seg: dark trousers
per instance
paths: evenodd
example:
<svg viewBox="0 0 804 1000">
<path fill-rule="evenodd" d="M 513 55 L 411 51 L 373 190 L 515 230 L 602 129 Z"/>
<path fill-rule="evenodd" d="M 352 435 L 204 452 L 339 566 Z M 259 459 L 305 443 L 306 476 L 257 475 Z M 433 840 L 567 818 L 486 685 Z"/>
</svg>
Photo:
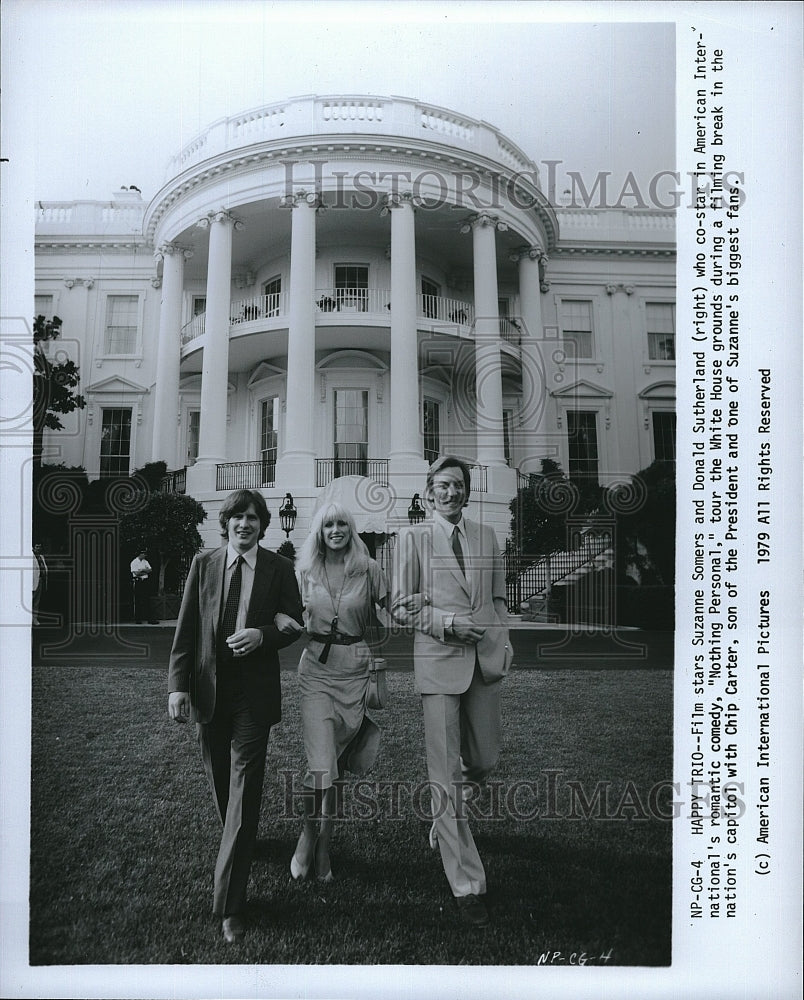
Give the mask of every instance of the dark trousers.
<svg viewBox="0 0 804 1000">
<path fill-rule="evenodd" d="M 150 621 L 152 617 L 150 603 L 150 580 L 134 579 L 133 586 L 134 620 L 138 623 L 142 621 Z"/>
<path fill-rule="evenodd" d="M 246 905 L 247 885 L 257 834 L 270 725 L 258 724 L 253 719 L 248 699 L 237 686 L 225 683 L 219 687 L 215 711 L 211 722 L 197 725 L 197 733 L 205 770 L 223 830 L 214 876 L 213 914 L 220 917 L 242 913 Z"/>
</svg>

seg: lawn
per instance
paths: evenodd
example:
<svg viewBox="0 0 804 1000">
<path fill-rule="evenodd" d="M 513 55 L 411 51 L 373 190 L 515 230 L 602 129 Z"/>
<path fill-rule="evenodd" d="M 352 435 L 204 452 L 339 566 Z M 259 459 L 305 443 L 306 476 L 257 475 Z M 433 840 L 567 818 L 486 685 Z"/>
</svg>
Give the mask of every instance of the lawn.
<svg viewBox="0 0 804 1000">
<path fill-rule="evenodd" d="M 436 853 L 428 848 L 421 711 L 409 673 L 390 673 L 393 706 L 381 716 L 384 740 L 375 772 L 362 784 L 345 789 L 342 810 L 354 818 L 337 824 L 333 849 L 333 884 L 293 883 L 287 869 L 300 825 L 292 789 L 304 767 L 294 673 L 283 670 L 284 720 L 271 736 L 257 857 L 251 873 L 250 929 L 241 947 L 226 947 L 210 911 L 212 874 L 219 833 L 191 727 L 168 723 L 164 670 L 150 667 L 37 666 L 32 675 L 31 965 L 187 963 L 531 965 L 549 950 L 608 956 L 608 965 L 664 965 L 670 962 L 671 869 L 670 792 L 650 793 L 672 773 L 672 674 L 664 669 L 514 671 L 505 683 L 503 751 L 497 781 L 476 804 L 473 828 L 487 871 L 492 927 L 470 932 L 460 923 Z"/>
</svg>

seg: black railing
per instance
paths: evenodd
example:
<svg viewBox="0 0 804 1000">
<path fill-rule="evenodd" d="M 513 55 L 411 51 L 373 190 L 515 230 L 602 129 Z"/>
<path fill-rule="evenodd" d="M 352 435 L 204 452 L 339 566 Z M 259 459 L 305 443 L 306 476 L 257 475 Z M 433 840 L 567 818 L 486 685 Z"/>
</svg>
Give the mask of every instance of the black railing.
<svg viewBox="0 0 804 1000">
<path fill-rule="evenodd" d="M 165 493 L 171 493 L 184 494 L 186 491 L 186 467 L 166 473 L 162 478 L 160 482 L 160 492 Z"/>
<path fill-rule="evenodd" d="M 330 458 L 316 460 L 316 487 L 325 487 L 335 479 L 353 475 L 366 477 L 384 486 L 388 486 L 388 459 L 375 459 L 345 458 L 341 459 Z"/>
<path fill-rule="evenodd" d="M 510 612 L 519 613 L 523 602 L 532 597 L 548 594 L 552 586 L 590 562 L 613 545 L 611 534 L 607 532 L 589 532 L 583 534 L 578 548 L 570 551 L 555 551 L 535 558 L 518 553 L 509 542 L 504 553 L 504 560 L 508 607 Z"/>
<path fill-rule="evenodd" d="M 218 464 L 216 468 L 216 491 L 230 491 L 238 489 L 254 489 L 273 486 L 275 482 L 275 463 L 270 461 L 259 460 L 255 461 Z"/>
</svg>

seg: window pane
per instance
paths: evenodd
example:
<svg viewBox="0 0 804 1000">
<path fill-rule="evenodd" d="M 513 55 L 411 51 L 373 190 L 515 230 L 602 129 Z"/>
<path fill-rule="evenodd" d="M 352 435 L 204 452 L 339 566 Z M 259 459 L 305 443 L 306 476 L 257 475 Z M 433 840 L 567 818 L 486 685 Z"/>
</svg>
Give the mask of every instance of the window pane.
<svg viewBox="0 0 804 1000">
<path fill-rule="evenodd" d="M 102 415 L 100 457 L 100 473 L 102 477 L 121 475 L 129 475 L 130 461 L 131 408 L 115 408 L 109 409 L 103 408 Z"/>
<path fill-rule="evenodd" d="M 676 453 L 676 414 L 669 412 L 653 412 L 653 421 L 654 456 L 656 461 L 675 461 Z"/>
<path fill-rule="evenodd" d="M 569 358 L 589 358 L 593 357 L 592 332 L 592 302 L 576 300 L 563 300 L 561 309 L 562 321 L 562 334 L 565 352 Z"/>
<path fill-rule="evenodd" d="M 200 435 L 200 410 L 189 410 L 188 415 L 187 454 L 187 466 L 191 466 L 195 464 L 198 454 Z"/>
<path fill-rule="evenodd" d="M 650 360 L 660 360 L 671 361 L 675 360 L 675 303 L 646 303 L 646 320 L 648 343 L 648 355 Z"/>
<path fill-rule="evenodd" d="M 34 312 L 34 316 L 42 315 L 47 319 L 52 319 L 53 315 L 53 295 L 35 295 Z"/>
<path fill-rule="evenodd" d="M 136 352 L 138 308 L 138 297 L 130 295 L 112 295 L 107 298 L 105 353 L 110 354 L 132 354 Z"/>
<path fill-rule="evenodd" d="M 280 296 L 282 288 L 281 275 L 266 282 L 263 286 L 263 302 L 264 312 L 266 316 L 275 316 L 279 315 L 280 309 Z"/>
<path fill-rule="evenodd" d="M 587 411 L 568 411 L 567 418 L 569 461 L 569 477 L 575 479 L 586 479 L 596 481 L 598 476 L 598 455 L 595 412 Z"/>
<path fill-rule="evenodd" d="M 367 475 L 368 441 L 368 392 L 364 390 L 335 390 L 334 395 L 335 410 L 334 437 L 335 476 L 356 475 Z"/>
<path fill-rule="evenodd" d="M 432 464 L 440 454 L 440 436 L 439 403 L 433 399 L 425 398 L 423 402 L 423 421 L 424 459 Z"/>
</svg>

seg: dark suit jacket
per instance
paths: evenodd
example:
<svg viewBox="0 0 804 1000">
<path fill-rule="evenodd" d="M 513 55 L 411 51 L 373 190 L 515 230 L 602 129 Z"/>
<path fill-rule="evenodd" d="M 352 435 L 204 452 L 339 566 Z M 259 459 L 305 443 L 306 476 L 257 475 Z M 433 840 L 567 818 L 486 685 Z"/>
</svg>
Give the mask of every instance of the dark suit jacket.
<svg viewBox="0 0 804 1000">
<path fill-rule="evenodd" d="M 190 692 L 192 721 L 203 723 L 211 721 L 216 701 L 216 644 L 222 609 L 226 554 L 227 549 L 224 545 L 219 549 L 202 553 L 194 558 L 187 578 L 170 657 L 168 685 L 169 693 L 179 691 Z M 261 628 L 264 642 L 257 650 L 237 661 L 256 721 L 269 726 L 281 719 L 281 694 L 277 651 L 295 641 L 298 635 L 286 635 L 278 631 L 274 624 L 275 613 L 282 612 L 302 622 L 302 607 L 292 562 L 259 546 L 252 590 L 245 626 Z"/>
</svg>

